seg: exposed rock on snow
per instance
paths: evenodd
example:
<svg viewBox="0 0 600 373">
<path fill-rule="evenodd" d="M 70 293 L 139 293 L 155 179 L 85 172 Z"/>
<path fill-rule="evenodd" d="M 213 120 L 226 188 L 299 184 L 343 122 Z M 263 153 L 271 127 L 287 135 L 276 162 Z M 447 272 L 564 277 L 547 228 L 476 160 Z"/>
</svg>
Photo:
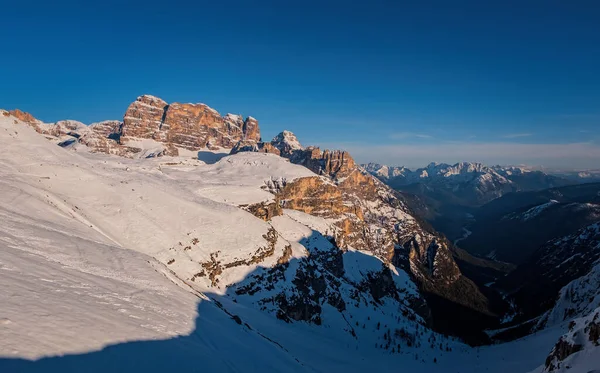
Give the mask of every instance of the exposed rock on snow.
<svg viewBox="0 0 600 373">
<path fill-rule="evenodd" d="M 277 191 L 276 197 L 284 208 L 296 210 L 332 221 L 328 231 L 319 233 L 333 237 L 336 246 L 344 250 L 359 250 L 371 253 L 386 263 L 391 263 L 411 274 L 423 290 L 437 294 L 454 302 L 482 312 L 488 312 L 487 301 L 472 282 L 462 275 L 450 252 L 450 245 L 444 238 L 424 229 L 395 192 L 359 167 L 347 151 L 322 151 L 315 147 L 303 148 L 295 136 L 290 131 L 284 131 L 273 139 L 270 144 L 278 150 L 282 157 L 288 158 L 292 163 L 302 165 L 321 177 L 299 178 Z M 238 146 L 231 152 L 246 151 L 261 152 L 269 143 L 261 143 L 250 146 Z"/>
<path fill-rule="evenodd" d="M 395 192 L 357 166 L 347 152 L 302 148 L 285 134 L 282 149 L 269 144 L 286 157 L 261 152 L 253 122 L 230 114 L 222 118 L 229 137 L 239 129 L 256 148 L 221 158 L 210 164 L 189 157 L 130 159 L 92 153 L 103 144 L 83 144 L 107 140 L 103 153 L 123 154 L 125 148 L 140 149 L 137 155 L 150 155 L 169 142 L 160 137 L 175 128 L 186 111 L 196 120 L 209 129 L 218 114 L 204 104 L 182 104 L 162 126 L 156 139 L 148 133 L 163 101 L 148 96 L 131 114 L 140 116 L 133 127 L 136 136 L 113 140 L 111 130 L 124 131 L 120 122 L 106 122 L 88 127 L 69 121 L 56 125 L 27 124 L 3 110 L 0 116 L 0 138 L 6 149 L 0 153 L 0 244 L 0 275 L 2 313 L 0 319 L 1 371 L 165 371 L 175 363 L 186 371 L 200 368 L 213 371 L 226 367 L 233 371 L 361 371 L 401 366 L 413 372 L 443 372 L 450 366 L 461 372 L 525 372 L 539 366 L 562 330 L 547 330 L 529 340 L 475 350 L 455 340 L 436 333 L 429 328 L 430 308 L 421 290 L 432 292 L 469 307 L 485 309 L 485 300 L 474 285 L 460 273 L 452 257 L 447 240 L 422 226 Z M 191 147 L 188 137 L 180 137 L 178 153 Z M 47 141 L 44 136 L 60 141 L 70 152 Z M 213 135 L 212 139 L 226 138 L 223 132 Z M 63 136 L 78 140 L 66 145 Z"/>
<path fill-rule="evenodd" d="M 155 96 L 143 95 L 130 105 L 126 112 L 123 120 L 122 141 L 126 142 L 128 138 L 135 138 L 152 139 L 164 143 L 194 151 L 204 148 L 232 148 L 238 141 L 243 140 L 260 141 L 260 133 L 257 121 L 251 117 L 242 122 L 241 117 L 232 115 L 221 117 L 217 111 L 204 104 L 184 104 L 176 103 L 168 104 Z"/>
<path fill-rule="evenodd" d="M 38 132 L 44 134 L 64 147 L 70 147 L 84 151 L 99 152 L 133 158 L 163 156 L 161 155 L 178 156 L 180 152 L 208 149 L 213 150 L 224 148 L 230 149 L 240 141 L 255 143 L 260 141 L 260 133 L 258 121 L 250 116 L 244 120 L 238 115 L 231 114 L 221 117 L 217 111 L 204 104 L 184 104 L 176 103 L 168 104 L 162 99 L 148 95 L 143 95 L 130 105 L 124 115 L 123 121 L 106 121 L 86 126 L 80 122 L 70 121 L 60 121 L 53 124 L 43 123 L 27 113 L 14 109 L 14 117 L 30 125 Z M 82 149 L 77 145 L 85 145 Z"/>
<path fill-rule="evenodd" d="M 600 366 L 600 308 L 598 308 L 585 317 L 581 317 L 574 320 L 569 323 L 569 331 L 560 338 L 546 359 L 544 372 L 573 372 L 582 373 L 595 372 Z"/>
</svg>

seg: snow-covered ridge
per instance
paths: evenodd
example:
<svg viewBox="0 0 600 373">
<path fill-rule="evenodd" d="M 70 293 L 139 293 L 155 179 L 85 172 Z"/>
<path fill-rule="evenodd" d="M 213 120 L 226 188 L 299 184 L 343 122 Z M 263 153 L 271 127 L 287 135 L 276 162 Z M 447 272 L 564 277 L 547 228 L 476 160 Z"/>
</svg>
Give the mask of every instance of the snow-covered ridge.
<svg viewBox="0 0 600 373">
<path fill-rule="evenodd" d="M 433 162 L 423 168 L 419 168 L 413 171 L 405 167 L 394 167 L 371 163 L 362 166 L 368 171 L 387 179 L 402 177 L 406 184 L 421 181 L 424 179 L 437 179 L 444 178 L 453 179 L 459 181 L 468 181 L 472 179 L 474 174 L 479 175 L 489 175 L 503 183 L 510 183 L 493 168 L 479 163 L 462 162 L 451 165 L 443 163 Z"/>
<path fill-rule="evenodd" d="M 371 255 L 355 253 L 343 260 L 350 277 L 333 276 L 326 263 L 328 258 L 338 258 L 341 252 L 318 229 L 328 230 L 330 223 L 297 213 L 278 217 L 270 223 L 253 216 L 236 205 L 268 202 L 273 196 L 262 188 L 267 181 L 279 178 L 291 181 L 299 177 L 317 177 L 306 168 L 270 154 L 245 153 L 226 157 L 211 165 L 187 159 L 125 159 L 96 154 L 70 152 L 51 143 L 24 124 L 2 115 L 0 122 L 0 137 L 6 146 L 0 157 L 0 211 L 4 221 L 0 238 L 8 247 L 0 252 L 0 270 L 9 270 L 10 276 L 2 276 L 2 288 L 16 290 L 25 285 L 29 293 L 58 295 L 44 295 L 46 313 L 39 317 L 22 311 L 32 307 L 27 297 L 3 297 L 2 325 L 12 325 L 2 340 L 2 351 L 10 351 L 13 357 L 34 357 L 97 350 L 110 343 L 173 337 L 192 333 L 198 295 L 202 302 L 218 297 L 220 302 L 203 308 L 201 319 L 196 321 L 199 335 L 205 335 L 197 353 L 188 353 L 184 365 L 207 358 L 208 343 L 221 346 L 231 339 L 240 339 L 242 356 L 255 356 L 244 352 L 261 345 L 263 353 L 276 358 L 259 364 L 269 370 L 283 361 L 305 361 L 312 366 L 324 367 L 331 363 L 314 358 L 312 347 L 294 342 L 298 335 L 320 335 L 317 341 L 335 341 L 333 345 L 346 346 L 349 342 L 366 354 L 382 355 L 393 348 L 374 349 L 375 341 L 383 343 L 383 335 L 372 331 L 399 321 L 408 335 L 415 335 L 422 322 L 417 315 L 399 318 L 398 311 L 411 315 L 410 298 L 416 296 L 414 284 L 403 271 L 391 269 L 396 298 L 376 297 L 364 293 L 360 299 L 353 299 L 370 279 L 384 269 L 383 261 Z M 323 309 L 308 320 L 322 324 L 320 328 L 289 322 L 279 326 L 275 315 L 280 307 L 288 312 L 288 320 L 302 318 L 291 303 L 259 311 L 266 299 L 281 292 L 292 302 L 294 295 L 311 297 L 311 293 L 303 293 L 290 281 L 304 271 L 327 284 L 329 303 L 313 305 Z M 95 322 L 77 326 L 70 314 L 60 307 L 65 303 L 77 312 L 97 315 Z M 267 273 L 276 273 L 286 270 L 287 276 L 267 282 L 275 288 L 250 288 Z M 233 309 L 249 326 L 238 330 L 238 323 L 221 310 Z M 433 350 L 420 344 L 414 346 L 432 364 Z M 218 355 L 219 361 L 242 366 L 239 359 Z M 360 329 L 343 318 L 359 319 L 366 325 Z M 132 278 L 118 271 L 137 267 Z M 73 274 L 67 284 L 60 275 L 63 270 Z M 120 262 L 114 263 L 115 251 L 125 253 Z M 33 264 L 26 265 L 27 255 L 39 256 Z M 30 339 L 30 335 L 44 335 L 44 343 Z M 86 263 L 86 256 L 92 256 L 96 262 L 94 267 Z M 72 330 L 77 330 L 81 338 L 72 338 Z M 56 325 L 50 334 L 46 322 Z M 341 300 L 347 305 L 340 313 Z M 8 363 L 0 358 L 0 367 Z M 63 294 L 74 290 L 74 296 Z"/>
<path fill-rule="evenodd" d="M 409 188 L 418 184 L 426 186 L 439 198 L 440 194 L 445 196 L 450 202 L 471 205 L 481 205 L 510 192 L 520 191 L 537 190 L 568 185 L 573 183 L 566 179 L 523 167 L 507 166 L 487 166 L 483 164 L 474 162 L 460 162 L 453 165 L 432 162 L 428 166 L 414 170 L 403 167 L 391 167 L 373 163 L 362 166 L 371 173 L 394 188 Z"/>
<path fill-rule="evenodd" d="M 523 221 L 527 221 L 532 219 L 538 216 L 545 210 L 549 208 L 554 205 L 559 204 L 559 202 L 555 200 L 550 200 L 550 201 L 533 207 L 529 209 L 524 212 L 516 214 L 511 214 L 503 218 L 510 219 L 519 219 Z"/>
<path fill-rule="evenodd" d="M 54 145 L 25 124 L 1 114 L 0 135 L 4 148 L 0 155 L 0 243 L 0 285 L 8 291 L 0 292 L 0 335 L 0 371 L 111 371 L 126 370 L 165 371 L 175 364 L 185 370 L 217 371 L 226 366 L 234 371 L 362 371 L 400 366 L 412 372 L 445 372 L 449 366 L 461 372 L 504 371 L 526 372 L 540 365 L 551 345 L 534 335 L 530 341 L 475 349 L 431 331 L 414 308 L 420 294 L 411 277 L 403 270 L 370 253 L 350 248 L 344 253 L 336 247 L 332 220 L 290 209 L 268 221 L 260 219 L 239 206 L 274 203 L 273 193 L 262 187 L 277 179 L 281 185 L 316 175 L 308 169 L 271 154 L 243 153 L 224 157 L 211 164 L 188 157 L 133 159 L 71 151 Z M 375 191 L 388 194 L 377 200 L 364 202 L 365 217 L 410 225 L 415 223 L 408 213 L 382 203 L 392 195 L 387 187 Z M 379 225 L 368 226 L 375 248 L 386 239 Z M 414 241 L 417 247 L 431 239 L 420 234 Z M 337 182 L 343 184 L 360 174 L 355 173 Z M 33 362 L 14 358 L 36 359 L 45 356 L 50 358 Z M 334 188 L 338 185 L 328 180 L 327 186 Z M 438 252 L 432 261 L 440 260 Z"/>
</svg>

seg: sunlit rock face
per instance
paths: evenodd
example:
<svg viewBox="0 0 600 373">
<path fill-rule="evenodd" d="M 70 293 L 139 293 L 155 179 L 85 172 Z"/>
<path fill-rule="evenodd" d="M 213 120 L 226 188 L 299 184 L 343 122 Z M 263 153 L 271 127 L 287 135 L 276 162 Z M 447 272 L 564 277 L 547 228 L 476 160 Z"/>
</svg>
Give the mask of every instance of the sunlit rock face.
<svg viewBox="0 0 600 373">
<path fill-rule="evenodd" d="M 283 208 L 299 211 L 332 221 L 332 229 L 327 233 L 340 249 L 366 251 L 389 263 L 410 273 L 422 289 L 467 307 L 486 313 L 488 309 L 487 300 L 472 282 L 462 274 L 453 257 L 450 243 L 442 236 L 427 228 L 417 219 L 397 193 L 359 166 L 347 151 L 339 150 L 322 150 L 317 147 L 303 147 L 292 132 L 283 131 L 270 142 L 253 142 L 242 141 L 232 150 L 232 154 L 244 151 L 273 153 L 289 159 L 291 163 L 302 165 L 314 172 L 317 176 L 300 178 L 288 183 L 277 192 L 277 199 Z"/>
<path fill-rule="evenodd" d="M 217 111 L 202 103 L 168 103 L 160 98 L 149 95 L 142 95 L 129 105 L 123 117 L 123 121 L 111 120 L 95 123 L 88 126 L 80 122 L 69 120 L 65 120 L 50 124 L 42 122 L 30 114 L 17 109 L 6 113 L 27 124 L 64 147 L 70 146 L 85 145 L 87 151 L 111 154 L 127 157 L 179 156 L 180 149 L 195 151 L 203 149 L 231 149 L 241 142 L 246 147 L 261 143 L 259 124 L 255 118 L 249 117 L 245 119 L 240 115 L 232 114 L 221 116 Z M 278 150 L 269 144 L 259 145 L 258 151 L 274 153 L 278 154 Z"/>
<path fill-rule="evenodd" d="M 198 150 L 204 148 L 233 148 L 236 143 L 241 140 L 260 141 L 260 131 L 257 119 L 248 116 L 244 121 L 240 115 L 228 114 L 223 117 L 215 110 L 204 104 L 176 103 L 169 104 L 163 100 L 153 96 L 143 95 L 130 105 L 125 113 L 121 135 L 124 141 L 128 138 L 137 138 L 150 139 L 190 150 Z"/>
</svg>

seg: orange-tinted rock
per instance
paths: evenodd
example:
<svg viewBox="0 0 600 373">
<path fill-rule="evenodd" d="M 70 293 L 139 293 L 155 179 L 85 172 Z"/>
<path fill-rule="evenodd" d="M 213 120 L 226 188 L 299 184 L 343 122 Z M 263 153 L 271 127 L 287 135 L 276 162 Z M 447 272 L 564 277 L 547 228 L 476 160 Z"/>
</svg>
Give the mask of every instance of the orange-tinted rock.
<svg viewBox="0 0 600 373">
<path fill-rule="evenodd" d="M 357 169 L 356 164 L 348 152 L 339 150 L 331 151 L 327 150 L 323 151 L 316 147 L 309 147 L 305 149 L 293 151 L 289 157 L 292 162 L 294 163 L 303 165 L 319 175 L 326 175 L 334 179 L 346 177 Z"/>
<path fill-rule="evenodd" d="M 121 132 L 121 128 L 122 122 L 115 120 L 107 120 L 109 121 L 104 121 L 91 124 L 89 127 L 91 129 L 100 136 L 108 138 L 112 136 Z M 115 140 L 119 140 L 116 137 Z"/>
<path fill-rule="evenodd" d="M 26 112 L 24 112 L 18 109 L 14 109 L 16 110 L 11 110 L 10 109 L 9 114 L 20 120 L 24 122 L 30 123 L 34 123 L 39 121 L 30 114 Z"/>
<path fill-rule="evenodd" d="M 282 205 L 284 208 L 297 210 L 318 216 L 328 218 L 336 218 L 352 209 L 351 207 L 344 204 L 343 196 L 340 189 L 331 183 L 320 177 L 315 176 L 313 177 L 306 177 L 297 179 L 287 184 L 277 195 L 278 199 L 282 201 Z"/>
<path fill-rule="evenodd" d="M 123 119 L 123 127 L 120 135 L 124 137 L 153 138 L 161 129 L 165 111 L 168 105 L 165 101 L 156 97 L 147 95 L 139 96 L 128 108 Z"/>
<path fill-rule="evenodd" d="M 280 151 L 269 143 L 250 141 L 243 140 L 245 141 L 239 141 L 231 150 L 230 154 L 236 154 L 240 152 L 250 152 L 269 153 L 273 154 L 280 155 Z"/>
<path fill-rule="evenodd" d="M 215 110 L 204 104 L 187 104 L 176 103 L 168 104 L 163 100 L 153 96 L 145 95 L 140 97 L 130 105 L 125 114 L 120 135 L 125 143 L 128 138 L 150 138 L 173 146 L 180 147 L 195 151 L 204 148 L 232 148 L 241 140 L 260 141 L 260 134 L 258 123 L 254 118 L 248 117 L 245 121 L 238 115 L 229 114 L 223 117 Z"/>
<path fill-rule="evenodd" d="M 261 141 L 261 139 L 259 127 L 258 122 L 255 118 L 251 117 L 249 117 L 244 121 L 243 132 L 244 136 L 243 140 L 257 141 L 257 142 Z"/>
</svg>

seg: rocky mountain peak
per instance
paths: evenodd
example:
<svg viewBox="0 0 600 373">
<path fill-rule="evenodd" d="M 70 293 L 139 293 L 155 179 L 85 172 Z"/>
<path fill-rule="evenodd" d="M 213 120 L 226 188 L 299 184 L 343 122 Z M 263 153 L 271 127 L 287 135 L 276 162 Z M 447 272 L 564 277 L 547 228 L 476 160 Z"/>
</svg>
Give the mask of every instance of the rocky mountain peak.
<svg viewBox="0 0 600 373">
<path fill-rule="evenodd" d="M 7 112 L 8 113 L 18 119 L 24 122 L 30 123 L 30 124 L 39 122 L 39 120 L 38 120 L 30 114 L 26 112 L 24 112 L 18 109 L 14 109 Z"/>
<path fill-rule="evenodd" d="M 203 103 L 168 103 L 160 98 L 149 95 L 142 95 L 128 107 L 124 117 L 122 129 L 120 134 L 122 142 L 126 143 L 130 138 L 137 139 L 152 139 L 172 146 L 194 151 L 204 148 L 233 148 L 236 143 L 241 140 L 260 141 L 260 132 L 257 119 L 250 117 L 243 121 L 239 115 L 229 114 L 223 117 L 214 109 Z"/>
<path fill-rule="evenodd" d="M 104 121 L 87 126 L 81 122 L 71 121 L 61 121 L 50 124 L 44 123 L 36 119 L 30 114 L 17 109 L 5 113 L 31 126 L 38 132 L 50 137 L 62 146 L 85 145 L 93 152 L 101 152 L 129 157 L 141 157 L 161 155 L 178 156 L 180 149 L 195 151 L 206 149 L 232 148 L 240 141 L 259 142 L 261 139 L 258 121 L 252 117 L 248 117 L 244 120 L 241 115 L 229 114 L 222 116 L 214 109 L 203 103 L 169 103 L 158 97 L 146 94 L 140 96 L 127 108 L 122 121 Z"/>
<path fill-rule="evenodd" d="M 282 154 L 290 154 L 294 151 L 299 150 L 303 150 L 304 148 L 300 143 L 297 138 L 295 134 L 289 131 L 285 130 L 284 131 L 275 136 L 271 142 L 272 145 L 278 149 L 279 149 Z"/>
<path fill-rule="evenodd" d="M 136 99 L 136 102 L 140 102 L 151 105 L 156 106 L 162 107 L 167 106 L 166 102 L 160 98 L 152 95 L 145 94 L 140 96 Z"/>
<path fill-rule="evenodd" d="M 261 141 L 260 132 L 258 122 L 255 118 L 249 116 L 244 120 L 243 131 L 243 136 L 244 140 L 257 141 Z"/>
</svg>

